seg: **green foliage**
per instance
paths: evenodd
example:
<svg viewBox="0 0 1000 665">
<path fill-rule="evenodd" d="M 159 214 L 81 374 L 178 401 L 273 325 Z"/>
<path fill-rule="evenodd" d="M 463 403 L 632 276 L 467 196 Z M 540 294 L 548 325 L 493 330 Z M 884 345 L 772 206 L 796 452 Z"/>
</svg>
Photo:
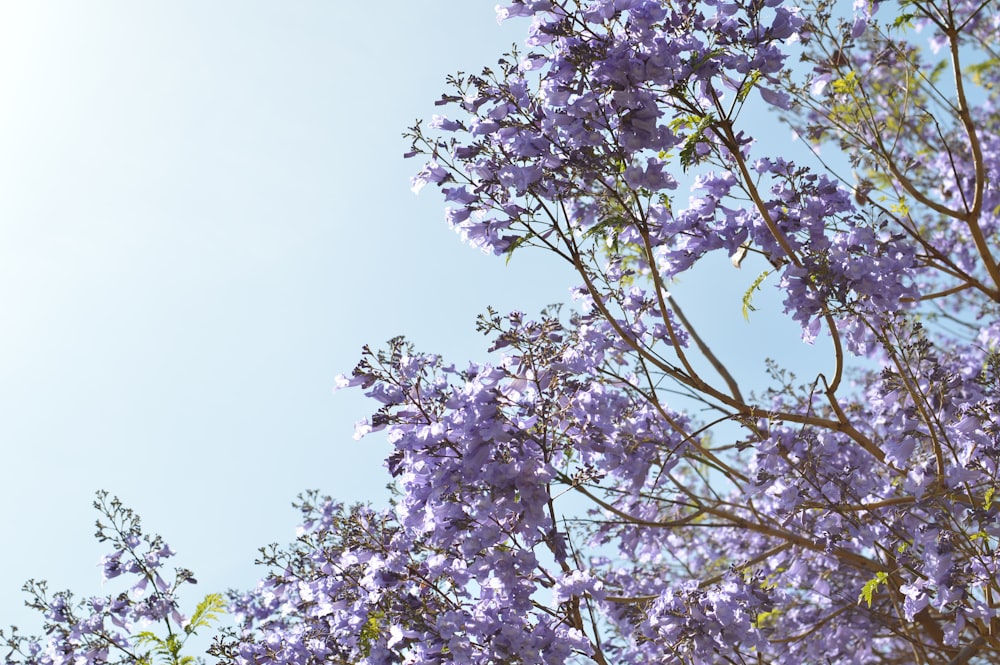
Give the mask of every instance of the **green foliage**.
<svg viewBox="0 0 1000 665">
<path fill-rule="evenodd" d="M 221 594 L 214 593 L 207 595 L 197 606 L 189 621 L 184 628 L 185 633 L 189 635 L 196 634 L 198 629 L 210 627 L 215 622 L 225 613 L 226 604 L 225 600 Z"/>
<path fill-rule="evenodd" d="M 752 303 L 753 294 L 760 289 L 762 283 L 769 275 L 771 271 L 765 270 L 757 277 L 744 294 L 742 301 L 742 313 L 745 320 L 749 321 L 749 312 L 757 310 Z"/>
<path fill-rule="evenodd" d="M 704 142 L 704 133 L 718 121 L 714 114 L 709 113 L 701 116 L 694 114 L 677 118 L 670 124 L 670 128 L 674 131 L 687 128 L 690 132 L 685 139 L 680 150 L 680 164 L 686 170 L 691 166 L 696 165 L 702 161 L 696 150 L 698 144 Z"/>
<path fill-rule="evenodd" d="M 871 607 L 873 600 L 873 595 L 879 585 L 886 585 L 888 578 L 888 573 L 879 570 L 872 579 L 865 583 L 859 596 L 858 603 L 866 602 L 868 607 Z"/>
<path fill-rule="evenodd" d="M 857 87 L 857 80 L 855 72 L 849 71 L 841 78 L 832 81 L 831 86 L 834 91 L 839 94 L 853 94 Z"/>
<path fill-rule="evenodd" d="M 618 239 L 618 234 L 629 224 L 627 219 L 621 212 L 608 214 L 596 224 L 583 233 L 583 238 L 590 238 L 596 236 L 605 236 L 608 240 L 608 246 L 615 252 L 619 250 Z"/>
<path fill-rule="evenodd" d="M 741 102 L 745 101 L 747 97 L 753 88 L 760 79 L 762 75 L 759 70 L 756 69 L 751 71 L 740 87 L 737 93 L 737 100 Z"/>
<path fill-rule="evenodd" d="M 152 665 L 156 662 L 165 663 L 172 665 L 192 665 L 195 661 L 194 657 L 179 655 L 183 644 L 176 634 L 170 632 L 164 640 L 151 631 L 144 631 L 137 634 L 135 639 L 138 646 L 151 649 L 146 653 L 138 658 L 140 665 Z"/>
<path fill-rule="evenodd" d="M 1000 65 L 1000 56 L 996 56 L 985 60 L 983 62 L 970 65 L 967 69 L 972 81 L 977 85 L 989 89 L 994 85 L 985 75 L 996 70 Z"/>
<path fill-rule="evenodd" d="M 905 198 L 900 197 L 897 202 L 890 206 L 890 211 L 896 214 L 903 216 L 909 216 L 910 210 Z"/>
<path fill-rule="evenodd" d="M 904 28 L 909 29 L 914 26 L 914 20 L 918 16 L 913 13 L 905 13 L 895 18 L 892 23 L 892 27 L 897 29 Z"/>
<path fill-rule="evenodd" d="M 363 656 L 367 658 L 370 654 L 372 644 L 378 637 L 380 633 L 380 625 L 386 616 L 383 611 L 374 611 L 369 614 L 368 618 L 359 635 L 360 649 Z"/>
<path fill-rule="evenodd" d="M 138 658 L 139 665 L 195 665 L 199 660 L 192 656 L 182 654 L 182 649 L 188 637 L 196 634 L 199 629 L 211 627 L 225 612 L 225 601 L 222 595 L 213 593 L 206 596 L 197 606 L 189 621 L 183 626 L 183 638 L 174 632 L 167 623 L 168 633 L 164 639 L 150 631 L 142 631 L 135 636 L 137 646 L 148 650 Z"/>
<path fill-rule="evenodd" d="M 755 627 L 760 628 L 764 628 L 774 624 L 783 613 L 783 610 L 778 609 L 758 613 L 753 622 Z"/>
</svg>

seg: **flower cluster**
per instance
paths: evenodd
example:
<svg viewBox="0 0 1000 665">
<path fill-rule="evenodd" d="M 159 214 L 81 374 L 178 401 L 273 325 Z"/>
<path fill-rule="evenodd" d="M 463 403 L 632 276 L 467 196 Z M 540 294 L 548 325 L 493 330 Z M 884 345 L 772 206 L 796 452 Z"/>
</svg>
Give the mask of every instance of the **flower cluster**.
<svg viewBox="0 0 1000 665">
<path fill-rule="evenodd" d="M 288 551 L 274 550 L 265 554 L 264 562 L 271 567 L 271 574 L 249 593 L 234 595 L 232 608 L 241 630 L 218 643 L 212 652 L 225 660 L 256 663 L 393 662 L 489 663 L 500 662 L 562 663 L 589 645 L 578 633 L 555 617 L 538 612 L 522 591 L 540 570 L 529 550 L 499 554 L 486 538 L 472 538 L 444 549 L 401 525 L 392 512 L 377 512 L 365 506 L 345 507 L 329 499 L 313 494 L 305 496 L 301 505 L 305 522 L 298 540 Z M 569 600 L 591 585 L 575 579 L 554 583 Z"/>
<path fill-rule="evenodd" d="M 411 155 L 425 157 L 412 189 L 434 184 L 445 197 L 447 221 L 470 245 L 498 255 L 539 247 L 573 266 L 580 280 L 572 314 L 552 307 L 537 317 L 488 311 L 478 325 L 491 342 L 492 361 L 459 368 L 394 338 L 382 352 L 369 350 L 340 387 L 358 387 L 379 405 L 357 434 L 384 433 L 393 448 L 385 462 L 395 496 L 387 510 L 345 505 L 312 492 L 301 499 L 303 523 L 296 543 L 262 550 L 267 573 L 255 589 L 229 594 L 238 627 L 221 634 L 210 653 L 231 665 L 568 663 L 983 663 L 1000 661 L 1000 519 L 1000 259 L 1000 15 L 994 2 L 901 2 L 904 13 L 883 21 L 881 3 L 857 1 L 851 14 L 825 0 L 794 7 L 784 0 L 509 0 L 498 19 L 531 19 L 524 46 L 477 76 L 454 76 L 440 102 L 448 111 L 410 130 Z M 156 537 L 143 537 L 133 513 L 101 495 L 97 507 L 112 520 L 98 535 L 115 546 L 103 562 L 105 578 L 138 577 L 128 591 L 75 604 L 70 596 L 29 582 L 32 605 L 46 614 L 46 638 L 7 636 L 8 662 L 45 665 L 164 661 L 182 665 L 181 638 L 209 621 L 222 601 L 210 596 L 186 622 L 177 612 L 176 590 L 192 576 L 182 569 L 169 584 L 159 570 L 172 551 Z M 715 253 L 765 267 L 743 302 L 769 277 L 806 342 L 829 338 L 828 369 L 802 379 L 770 360 L 767 380 L 748 393 L 668 287 Z M 814 165 L 794 163 L 745 120 L 758 95 L 827 160 Z M 141 628 L 164 624 L 164 639 Z"/>
<path fill-rule="evenodd" d="M 452 136 L 448 139 L 428 138 L 419 126 L 413 129 L 413 154 L 428 153 L 431 159 L 414 179 L 414 190 L 435 182 L 456 207 L 449 209 L 448 220 L 474 245 L 499 254 L 534 238 L 538 217 L 558 217 L 571 228 L 587 231 L 601 224 L 600 201 L 618 184 L 655 193 L 677 187 L 667 153 L 677 150 L 684 165 L 696 164 L 715 152 L 743 153 L 750 140 L 726 126 L 734 101 L 744 99 L 754 87 L 772 100 L 782 95 L 768 87 L 782 68 L 786 56 L 779 47 L 803 25 L 803 19 L 791 9 L 748 3 L 743 7 L 720 5 L 716 17 L 706 17 L 697 3 L 680 2 L 673 6 L 650 0 L 592 2 L 576 9 L 568 3 L 516 3 L 500 12 L 503 17 L 533 15 L 527 54 L 513 53 L 500 62 L 501 71 L 452 79 L 456 91 L 441 98 L 469 116 L 460 120 L 436 115 L 429 128 Z M 631 205 L 626 217 L 646 215 Z M 638 220 L 626 219 L 625 227 L 635 227 Z"/>
<path fill-rule="evenodd" d="M 495 359 L 459 369 L 396 338 L 381 352 L 370 351 L 341 385 L 359 387 L 381 405 L 358 433 L 384 432 L 393 448 L 385 463 L 397 495 L 386 512 L 307 496 L 300 541 L 264 557 L 271 570 L 255 591 L 232 596 L 241 628 L 217 644 L 215 653 L 230 663 L 717 663 L 972 663 L 998 660 L 1000 530 L 994 498 L 1000 482 L 1000 265 L 996 250 L 1000 220 L 997 45 L 1000 16 L 991 2 L 904 3 L 909 13 L 880 23 L 879 3 L 859 2 L 849 17 L 822 0 L 798 9 L 781 0 L 700 2 L 645 0 L 516 0 L 498 9 L 500 20 L 530 18 L 525 52 L 513 52 L 479 76 L 455 76 L 440 103 L 448 111 L 411 130 L 411 155 L 427 159 L 412 187 L 438 186 L 447 204 L 446 219 L 472 246 L 498 255 L 538 246 L 572 265 L 579 277 L 575 312 L 487 314 L 479 321 Z M 769 381 L 748 394 L 670 292 L 670 283 L 721 251 L 738 267 L 748 255 L 767 267 L 746 297 L 769 275 L 807 342 L 829 337 L 829 370 L 802 380 L 772 361 Z M 755 142 L 742 112 L 757 94 L 818 149 L 845 157 L 812 166 L 794 163 L 773 145 Z"/>
<path fill-rule="evenodd" d="M 96 538 L 114 549 L 101 560 L 104 582 L 122 578 L 133 579 L 122 592 L 75 601 L 70 591 L 49 592 L 47 582 L 31 580 L 25 584 L 24 591 L 29 595 L 28 606 L 44 615 L 44 636 L 25 636 L 12 627 L 9 635 L 0 630 L 0 640 L 9 650 L 5 662 L 9 665 L 102 665 L 109 663 L 152 663 L 154 654 L 166 665 L 182 665 L 195 660 L 180 653 L 186 639 L 200 629 L 209 626 L 224 609 L 222 595 L 209 594 L 188 619 L 179 612 L 178 591 L 184 585 L 198 582 L 189 570 L 178 567 L 169 583 L 163 576 L 164 561 L 175 554 L 159 535 L 143 534 L 138 515 L 105 492 L 99 492 L 93 505 L 106 521 L 98 520 Z M 159 624 L 167 634 L 161 637 L 151 630 Z"/>
</svg>

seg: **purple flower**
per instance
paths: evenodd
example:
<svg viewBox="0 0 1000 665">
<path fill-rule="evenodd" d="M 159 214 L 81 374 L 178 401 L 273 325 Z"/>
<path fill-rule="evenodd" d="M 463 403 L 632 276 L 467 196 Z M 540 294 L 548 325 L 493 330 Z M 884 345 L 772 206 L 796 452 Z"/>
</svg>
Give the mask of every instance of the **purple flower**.
<svg viewBox="0 0 1000 665">
<path fill-rule="evenodd" d="M 418 193 L 426 184 L 431 183 L 439 184 L 450 178 L 450 173 L 436 162 L 432 161 L 427 163 L 421 171 L 415 176 L 411 180 L 412 187 L 411 188 L 414 193 Z"/>
</svg>

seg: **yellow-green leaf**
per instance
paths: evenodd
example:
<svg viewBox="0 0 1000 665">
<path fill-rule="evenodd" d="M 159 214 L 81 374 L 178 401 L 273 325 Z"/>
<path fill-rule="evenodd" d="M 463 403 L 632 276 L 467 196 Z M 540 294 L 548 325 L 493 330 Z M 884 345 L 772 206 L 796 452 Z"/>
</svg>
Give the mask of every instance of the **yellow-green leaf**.
<svg viewBox="0 0 1000 665">
<path fill-rule="evenodd" d="M 873 595 L 877 588 L 881 584 L 885 584 L 888 578 L 888 573 L 880 571 L 876 573 L 875 577 L 865 583 L 859 596 L 858 605 L 865 601 L 870 609 L 873 601 Z"/>
<path fill-rule="evenodd" d="M 743 296 L 742 305 L 742 311 L 744 319 L 749 321 L 749 311 L 755 311 L 755 308 L 752 304 L 752 298 L 755 291 L 759 290 L 762 283 L 770 273 L 770 271 L 766 270 L 755 279 Z"/>
<path fill-rule="evenodd" d="M 187 634 L 193 634 L 200 628 L 207 627 L 217 620 L 221 614 L 225 614 L 225 600 L 221 594 L 214 593 L 207 595 L 198 605 L 184 629 Z"/>
</svg>

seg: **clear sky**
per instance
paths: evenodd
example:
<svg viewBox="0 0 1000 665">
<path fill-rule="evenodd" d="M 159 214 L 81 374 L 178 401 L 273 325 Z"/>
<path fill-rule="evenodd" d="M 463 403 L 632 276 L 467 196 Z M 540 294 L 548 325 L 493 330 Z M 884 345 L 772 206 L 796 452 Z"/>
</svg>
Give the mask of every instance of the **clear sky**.
<svg viewBox="0 0 1000 665">
<path fill-rule="evenodd" d="M 551 256 L 522 252 L 509 264 L 464 246 L 442 220 L 443 204 L 431 187 L 413 197 L 408 180 L 421 164 L 400 158 L 407 146 L 399 134 L 416 118 L 433 115 L 445 74 L 489 64 L 525 30 L 523 21 L 496 26 L 492 0 L 346 2 L 302 0 L 40 1 L 0 0 L 0 438 L 4 475 L 0 488 L 0 624 L 39 625 L 22 608 L 18 589 L 29 576 L 88 595 L 101 592 L 91 499 L 98 488 L 118 495 L 179 552 L 175 562 L 197 573 L 200 594 L 252 584 L 259 572 L 252 565 L 258 545 L 292 540 L 297 516 L 288 506 L 300 490 L 315 487 L 346 501 L 383 501 L 382 440 L 353 441 L 353 423 L 370 413 L 360 393 L 331 393 L 335 375 L 350 372 L 364 343 L 379 344 L 399 333 L 457 363 L 485 356 L 486 343 L 474 330 L 475 316 L 489 306 L 535 312 L 548 302 L 567 301 L 573 276 Z M 745 323 L 739 298 L 757 273 L 750 261 L 737 273 L 724 258 L 678 289 L 721 352 L 755 371 L 799 337 L 794 326 L 764 326 L 765 312 Z M 716 290 L 720 275 L 732 286 Z"/>
</svg>

